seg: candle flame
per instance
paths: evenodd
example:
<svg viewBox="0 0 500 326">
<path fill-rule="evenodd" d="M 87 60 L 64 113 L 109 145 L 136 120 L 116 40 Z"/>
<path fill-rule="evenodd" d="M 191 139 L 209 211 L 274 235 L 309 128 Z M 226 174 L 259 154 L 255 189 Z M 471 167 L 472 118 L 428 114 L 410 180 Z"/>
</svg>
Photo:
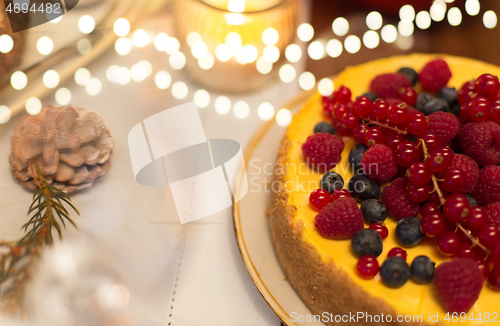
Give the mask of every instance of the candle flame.
<svg viewBox="0 0 500 326">
<path fill-rule="evenodd" d="M 244 11 L 245 7 L 245 0 L 229 0 L 228 5 L 228 10 L 235 13 L 241 13 Z"/>
</svg>

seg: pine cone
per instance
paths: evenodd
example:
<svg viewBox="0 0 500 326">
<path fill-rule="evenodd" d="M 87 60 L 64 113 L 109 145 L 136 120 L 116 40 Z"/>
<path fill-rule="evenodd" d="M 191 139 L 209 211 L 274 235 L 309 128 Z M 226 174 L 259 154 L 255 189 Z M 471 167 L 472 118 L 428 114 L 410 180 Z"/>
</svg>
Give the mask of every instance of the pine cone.
<svg viewBox="0 0 500 326">
<path fill-rule="evenodd" d="M 89 187 L 100 177 L 109 171 L 111 163 L 110 159 L 115 143 L 101 117 L 95 113 L 71 106 L 57 107 L 49 106 L 44 108 L 37 116 L 25 116 L 15 128 L 11 141 L 12 152 L 9 159 L 13 174 L 27 189 L 34 190 L 38 187 L 34 179 L 35 174 L 33 170 L 37 165 L 48 182 L 57 188 L 68 193 Z"/>
</svg>

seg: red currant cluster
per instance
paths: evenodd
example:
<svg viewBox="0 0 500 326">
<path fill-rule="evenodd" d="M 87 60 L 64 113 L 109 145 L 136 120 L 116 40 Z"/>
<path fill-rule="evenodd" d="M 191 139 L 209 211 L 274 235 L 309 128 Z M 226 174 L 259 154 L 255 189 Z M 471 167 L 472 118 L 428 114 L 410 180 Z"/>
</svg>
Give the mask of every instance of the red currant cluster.
<svg viewBox="0 0 500 326">
<path fill-rule="evenodd" d="M 333 192 L 332 195 L 327 191 L 323 189 L 317 189 L 312 191 L 309 197 L 309 201 L 311 205 L 316 211 L 320 211 L 323 207 L 329 203 L 334 201 L 337 199 L 344 197 L 351 197 L 351 194 L 345 189 L 338 189 Z"/>
<path fill-rule="evenodd" d="M 459 112 L 459 117 L 464 121 L 474 121 L 479 122 L 489 120 L 498 123 L 500 122 L 500 83 L 498 77 L 488 74 L 484 74 L 472 81 L 466 82 L 458 92 L 458 100 L 461 106 Z"/>
</svg>

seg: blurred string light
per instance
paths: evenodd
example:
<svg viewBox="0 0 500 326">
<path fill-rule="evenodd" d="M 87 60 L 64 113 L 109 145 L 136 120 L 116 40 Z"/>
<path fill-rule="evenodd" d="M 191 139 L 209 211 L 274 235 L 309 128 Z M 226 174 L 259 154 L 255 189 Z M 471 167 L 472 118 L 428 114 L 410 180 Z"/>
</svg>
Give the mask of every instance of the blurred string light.
<svg viewBox="0 0 500 326">
<path fill-rule="evenodd" d="M 92 96 L 98 95 L 101 92 L 102 88 L 102 84 L 100 80 L 94 77 L 95 78 L 91 78 L 85 87 L 88 94 Z"/>
<path fill-rule="evenodd" d="M 415 11 L 413 7 L 411 5 L 407 4 L 407 5 L 402 6 L 399 11 L 399 16 L 402 22 L 410 23 L 414 21 L 415 17 Z"/>
<path fill-rule="evenodd" d="M 117 76 L 117 83 L 120 85 L 127 85 L 131 80 L 131 74 L 130 70 L 126 67 L 120 67 Z"/>
<path fill-rule="evenodd" d="M 415 22 L 418 28 L 424 30 L 429 28 L 431 24 L 431 19 L 430 14 L 426 11 L 420 11 L 416 16 Z"/>
<path fill-rule="evenodd" d="M 241 37 L 238 33 L 234 32 L 231 32 L 226 35 L 225 40 L 226 43 L 229 47 L 231 51 L 231 54 L 235 56 L 241 51 L 242 45 L 242 41 Z"/>
<path fill-rule="evenodd" d="M 279 38 L 279 34 L 277 30 L 271 27 L 265 29 L 262 35 L 262 39 L 265 45 L 274 45 L 278 42 Z"/>
<path fill-rule="evenodd" d="M 185 66 L 186 62 L 186 58 L 183 53 L 178 51 L 178 52 L 173 53 L 169 58 L 169 63 L 173 70 L 179 70 L 181 69 Z"/>
<path fill-rule="evenodd" d="M 390 24 L 388 24 L 383 27 L 381 31 L 381 37 L 383 41 L 387 43 L 391 43 L 395 42 L 398 34 L 398 32 L 395 26 Z"/>
<path fill-rule="evenodd" d="M 199 89 L 194 93 L 193 100 L 195 104 L 198 108 L 205 108 L 209 105 L 210 101 L 210 96 L 209 92 L 203 89 Z"/>
<path fill-rule="evenodd" d="M 20 71 L 15 71 L 11 76 L 10 82 L 12 87 L 17 90 L 21 90 L 25 88 L 28 82 L 28 80 L 27 76 L 24 72 Z"/>
<path fill-rule="evenodd" d="M 292 65 L 288 64 L 284 64 L 279 70 L 279 77 L 283 83 L 290 83 L 295 79 L 296 75 L 296 71 L 294 67 Z"/>
<path fill-rule="evenodd" d="M 287 127 L 291 122 L 293 117 L 291 113 L 288 109 L 284 108 L 281 108 L 276 114 L 276 121 L 279 126 L 283 127 Z"/>
<path fill-rule="evenodd" d="M 133 34 L 133 36 L 132 38 L 133 42 L 136 46 L 141 48 L 147 46 L 149 42 L 149 36 L 147 32 L 145 30 L 141 29 L 137 29 Z"/>
<path fill-rule="evenodd" d="M 372 11 L 367 15 L 366 20 L 366 24 L 369 29 L 373 30 L 377 30 L 381 28 L 383 23 L 383 19 L 381 14 L 380 13 L 376 11 Z M 348 22 L 347 25 L 347 29 L 345 33 L 343 34 L 347 33 L 348 27 Z"/>
<path fill-rule="evenodd" d="M 6 106 L 4 105 L 0 105 L 0 124 L 4 124 L 11 120 L 11 113 L 10 109 Z"/>
<path fill-rule="evenodd" d="M 462 20 L 462 14 L 459 8 L 457 7 L 452 7 L 454 8 L 450 8 L 447 13 L 447 19 L 450 25 L 453 26 L 457 26 L 461 24 Z"/>
<path fill-rule="evenodd" d="M 158 88 L 162 90 L 166 89 L 171 85 L 172 79 L 170 74 L 166 71 L 163 70 L 158 72 L 157 73 L 155 76 L 155 83 Z"/>
<path fill-rule="evenodd" d="M 119 55 L 123 56 L 127 55 L 131 52 L 132 46 L 132 44 L 130 40 L 124 37 L 117 39 L 115 43 L 115 50 Z"/>
<path fill-rule="evenodd" d="M 408 50 L 412 48 L 414 44 L 414 39 L 413 35 L 407 36 L 405 36 L 399 35 L 396 40 L 395 43 L 396 46 L 402 50 Z"/>
<path fill-rule="evenodd" d="M 31 97 L 26 101 L 25 108 L 28 114 L 32 115 L 36 115 L 39 114 L 42 108 L 42 102 L 36 97 Z"/>
<path fill-rule="evenodd" d="M 353 54 L 357 53 L 360 50 L 361 46 L 361 42 L 359 38 L 355 35 L 348 35 L 344 41 L 344 47 L 347 52 Z"/>
<path fill-rule="evenodd" d="M 201 69 L 206 70 L 208 70 L 214 66 L 215 60 L 214 56 L 210 53 L 208 52 L 205 56 L 199 59 L 198 58 L 198 63 Z"/>
<path fill-rule="evenodd" d="M 446 13 L 446 3 L 442 0 L 435 0 L 431 6 L 430 11 L 430 16 L 434 21 L 438 22 L 442 21 L 445 17 Z"/>
<path fill-rule="evenodd" d="M 201 40 L 194 42 L 192 46 L 191 47 L 191 54 L 197 59 L 199 59 L 203 57 L 207 54 L 208 50 L 206 43 L 205 43 Z"/>
<path fill-rule="evenodd" d="M 14 42 L 11 36 L 6 34 L 2 34 L 4 35 L 0 35 L 0 52 L 5 54 L 10 52 L 13 48 L 14 44 Z"/>
<path fill-rule="evenodd" d="M 399 34 L 401 34 L 403 36 L 408 36 L 412 35 L 414 31 L 414 27 L 413 22 L 409 22 L 401 20 L 398 24 L 398 28 Z"/>
<path fill-rule="evenodd" d="M 75 82 L 80 86 L 86 86 L 90 80 L 91 78 L 91 74 L 89 70 L 85 68 L 80 68 L 78 69 L 77 69 L 74 75 Z"/>
<path fill-rule="evenodd" d="M 216 112 L 222 115 L 224 115 L 228 113 L 231 109 L 231 102 L 229 98 L 225 96 L 220 96 L 215 100 L 214 104 Z"/>
<path fill-rule="evenodd" d="M 476 16 L 480 11 L 480 4 L 478 0 L 467 0 L 465 3 L 465 9 L 468 15 L 472 16 Z"/>
<path fill-rule="evenodd" d="M 263 51 L 263 55 L 264 59 L 270 63 L 274 63 L 278 61 L 280 57 L 280 53 L 279 49 L 275 46 L 266 46 Z"/>
<path fill-rule="evenodd" d="M 365 32 L 365 34 L 363 36 L 363 43 L 368 49 L 372 49 L 376 48 L 379 44 L 380 43 L 380 39 L 379 34 L 375 31 L 373 30 L 372 30 Z"/>
<path fill-rule="evenodd" d="M 335 58 L 340 56 L 343 50 L 343 47 L 342 42 L 336 39 L 332 39 L 328 41 L 326 45 L 326 51 L 329 56 Z"/>
<path fill-rule="evenodd" d="M 313 26 L 307 23 L 304 23 L 300 25 L 297 30 L 297 35 L 300 40 L 304 42 L 309 42 L 314 36 L 314 31 Z"/>
<path fill-rule="evenodd" d="M 145 67 L 142 64 L 138 63 L 132 66 L 130 71 L 131 73 L 131 79 L 136 82 L 140 82 L 144 81 L 147 77 L 147 71 Z"/>
<path fill-rule="evenodd" d="M 155 47 L 158 51 L 162 52 L 166 51 L 168 43 L 169 37 L 166 33 L 160 33 L 155 36 L 153 43 Z"/>
<path fill-rule="evenodd" d="M 45 72 L 43 76 L 43 82 L 46 87 L 51 89 L 55 88 L 59 85 L 60 79 L 60 77 L 58 73 L 54 70 L 49 70 Z"/>
<path fill-rule="evenodd" d="M 179 100 L 186 98 L 188 94 L 188 87 L 185 83 L 181 81 L 176 81 L 172 86 L 172 94 L 174 97 L 175 98 Z"/>
<path fill-rule="evenodd" d="M 318 83 L 318 90 L 321 95 L 325 96 L 329 96 L 333 93 L 334 89 L 334 83 L 328 78 L 322 78 Z"/>
<path fill-rule="evenodd" d="M 88 38 L 84 37 L 77 41 L 76 47 L 79 54 L 84 55 L 89 54 L 92 49 L 92 43 Z"/>
<path fill-rule="evenodd" d="M 300 46 L 292 43 L 287 46 L 285 50 L 285 56 L 287 60 L 294 63 L 299 61 L 301 59 L 302 55 L 302 51 Z"/>
<path fill-rule="evenodd" d="M 165 50 L 166 53 L 171 55 L 172 54 L 179 51 L 180 49 L 180 43 L 178 39 L 174 37 L 169 37 L 166 43 Z"/>
<path fill-rule="evenodd" d="M 250 112 L 250 108 L 248 104 L 244 101 L 240 101 L 242 100 L 238 101 L 234 104 L 233 111 L 235 116 L 240 119 L 244 119 L 248 116 Z"/>
<path fill-rule="evenodd" d="M 60 105 L 67 105 L 71 102 L 72 96 L 71 91 L 67 88 L 63 88 L 65 87 L 58 89 L 55 94 L 55 98 L 56 102 Z"/>
<path fill-rule="evenodd" d="M 198 33 L 194 31 L 189 32 L 186 39 L 189 46 L 192 47 L 195 42 L 202 41 L 201 35 Z"/>
<path fill-rule="evenodd" d="M 39 38 L 37 42 L 37 49 L 39 53 L 43 55 L 47 55 L 51 53 L 53 51 L 54 45 L 54 44 L 51 38 L 47 36 L 43 36 Z"/>
<path fill-rule="evenodd" d="M 272 104 L 268 102 L 264 102 L 260 104 L 257 110 L 257 114 L 259 118 L 263 121 L 267 121 L 271 120 L 274 116 L 274 108 Z"/>
<path fill-rule="evenodd" d="M 259 57 L 256 62 L 256 67 L 259 73 L 263 74 L 267 74 L 272 71 L 273 66 L 274 65 L 263 57 Z"/>
<path fill-rule="evenodd" d="M 495 28 L 497 24 L 497 16 L 494 11 L 490 10 L 489 10 L 485 12 L 483 16 L 483 23 L 486 28 L 491 29 Z"/>
<path fill-rule="evenodd" d="M 343 36 L 347 34 L 349 30 L 349 25 L 348 21 L 344 18 L 343 17 L 339 17 L 335 19 L 332 24 L 332 29 L 334 33 L 338 36 Z"/>
<path fill-rule="evenodd" d="M 218 60 L 222 62 L 226 62 L 230 60 L 232 55 L 231 52 L 231 48 L 226 44 L 221 44 L 217 46 L 216 51 L 216 56 Z"/>
<path fill-rule="evenodd" d="M 113 26 L 114 31 L 117 36 L 122 37 L 123 37 L 129 34 L 131 26 L 127 19 L 123 18 L 120 18 L 116 20 Z"/>
<path fill-rule="evenodd" d="M 310 58 L 314 60 L 318 60 L 322 59 L 325 55 L 325 48 L 322 42 L 317 40 L 310 43 L 308 47 L 308 54 Z"/>
<path fill-rule="evenodd" d="M 301 74 L 299 77 L 299 86 L 304 90 L 310 90 L 314 88 L 316 81 L 316 79 L 314 75 L 310 72 L 307 71 L 302 73 Z"/>
<path fill-rule="evenodd" d="M 256 47 L 252 45 L 247 45 L 242 48 L 242 56 L 245 63 L 251 63 L 255 61 L 257 59 L 258 55 L 258 51 Z"/>
<path fill-rule="evenodd" d="M 89 15 L 84 15 L 80 17 L 78 21 L 78 27 L 81 32 L 85 34 L 89 34 L 94 30 L 95 26 L 95 21 L 93 17 Z"/>
</svg>

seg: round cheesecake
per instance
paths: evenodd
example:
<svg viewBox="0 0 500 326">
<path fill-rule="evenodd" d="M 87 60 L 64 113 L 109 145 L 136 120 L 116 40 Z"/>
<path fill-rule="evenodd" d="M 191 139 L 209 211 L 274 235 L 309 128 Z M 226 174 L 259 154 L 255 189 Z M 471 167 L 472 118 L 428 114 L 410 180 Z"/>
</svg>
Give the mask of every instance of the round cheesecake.
<svg viewBox="0 0 500 326">
<path fill-rule="evenodd" d="M 340 323 L 344 325 L 364 324 L 369 325 L 407 325 L 421 324 L 492 325 L 500 323 L 498 303 L 500 293 L 492 291 L 485 283 L 478 300 L 468 312 L 466 320 L 453 320 L 451 313 L 446 321 L 447 312 L 437 298 L 432 283 L 421 285 L 410 280 L 400 288 L 390 288 L 384 285 L 378 275 L 374 279 L 368 280 L 361 278 L 356 269 L 357 259 L 351 250 L 351 240 L 328 240 L 319 234 L 314 225 L 316 212 L 309 204 L 310 191 L 318 188 L 323 174 L 314 171 L 306 165 L 300 147 L 313 132 L 314 126 L 319 122 L 325 120 L 321 94 L 315 93 L 294 118 L 282 139 L 275 170 L 275 179 L 282 186 L 272 193 L 269 215 L 273 242 L 280 263 L 290 283 L 314 315 L 329 316 L 322 320 L 328 325 L 339 324 L 339 317 L 357 315 L 361 319 L 345 318 Z M 355 97 L 369 91 L 371 80 L 377 75 L 394 72 L 403 67 L 410 67 L 419 72 L 427 62 L 440 57 L 447 62 L 452 72 L 448 86 L 459 88 L 466 82 L 486 73 L 500 76 L 500 67 L 470 59 L 445 55 L 413 54 L 382 59 L 345 69 L 334 81 L 335 87 L 347 86 Z M 426 239 L 413 248 L 406 248 L 409 263 L 418 255 L 426 255 L 438 264 L 450 259 L 440 254 L 432 241 Z M 341 160 L 334 170 L 342 175 L 346 188 L 348 182 L 353 175 L 347 161 L 350 150 L 356 143 L 351 137 L 343 137 L 345 147 L 341 155 Z M 396 220 L 388 216 L 385 223 L 389 231 L 389 237 L 383 241 L 384 249 L 378 260 L 382 262 L 391 248 L 400 246 L 395 237 Z M 489 322 L 482 318 L 486 312 L 497 319 L 489 318 Z M 468 318 L 472 314 L 474 320 Z M 480 319 L 476 318 L 481 313 Z"/>
</svg>

